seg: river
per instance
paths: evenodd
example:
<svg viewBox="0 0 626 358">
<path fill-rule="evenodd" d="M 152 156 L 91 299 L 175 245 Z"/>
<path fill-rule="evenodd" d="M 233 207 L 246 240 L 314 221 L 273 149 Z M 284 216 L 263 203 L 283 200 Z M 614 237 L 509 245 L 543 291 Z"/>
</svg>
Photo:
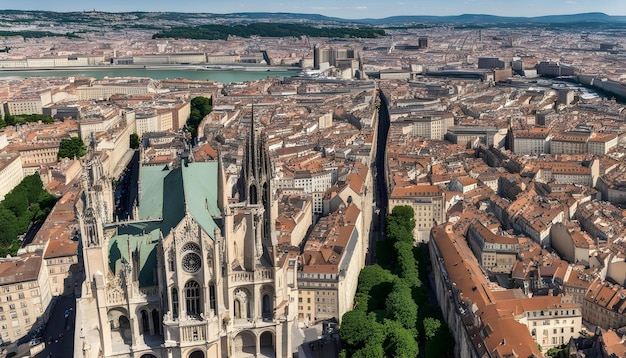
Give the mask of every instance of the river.
<svg viewBox="0 0 626 358">
<path fill-rule="evenodd" d="M 296 75 L 299 71 L 282 69 L 276 70 L 255 70 L 251 69 L 239 70 L 200 70 L 192 68 L 176 68 L 168 69 L 160 67 L 160 68 L 88 68 L 61 70 L 38 70 L 16 71 L 0 71 L 0 80 L 8 78 L 51 77 L 61 77 L 78 76 L 93 77 L 99 79 L 107 77 L 148 77 L 156 80 L 180 78 L 185 78 L 191 80 L 210 80 L 223 83 L 232 82 L 236 82 L 253 81 L 270 77 L 278 77 L 282 78 Z"/>
</svg>

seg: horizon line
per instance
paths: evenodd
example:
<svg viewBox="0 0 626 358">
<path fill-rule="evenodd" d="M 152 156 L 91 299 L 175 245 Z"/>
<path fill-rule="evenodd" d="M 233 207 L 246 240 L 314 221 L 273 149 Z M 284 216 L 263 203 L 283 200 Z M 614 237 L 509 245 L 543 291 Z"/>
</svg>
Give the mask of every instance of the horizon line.
<svg viewBox="0 0 626 358">
<path fill-rule="evenodd" d="M 330 18 L 348 20 L 380 20 L 395 17 L 456 17 L 469 15 L 474 16 L 489 16 L 507 18 L 518 18 L 529 19 L 542 17 L 559 16 L 571 16 L 591 14 L 597 14 L 612 17 L 626 17 L 626 15 L 609 14 L 601 11 L 594 11 L 573 13 L 549 14 L 528 16 L 498 15 L 486 13 L 463 13 L 454 15 L 450 14 L 446 15 L 417 14 L 405 15 L 391 15 L 378 18 L 372 17 L 348 18 L 326 15 L 319 13 L 268 11 L 252 11 L 230 12 L 204 12 L 182 11 L 163 10 L 155 11 L 137 10 L 115 11 L 91 9 L 93 10 L 70 10 L 62 11 L 29 9 L 31 10 L 19 9 L 2 9 L 0 12 L 14 11 L 31 12 L 71 13 L 80 12 L 89 12 L 117 14 L 132 13 L 170 13 L 193 14 L 227 15 L 246 14 L 281 14 L 304 15 L 316 15 Z"/>
</svg>

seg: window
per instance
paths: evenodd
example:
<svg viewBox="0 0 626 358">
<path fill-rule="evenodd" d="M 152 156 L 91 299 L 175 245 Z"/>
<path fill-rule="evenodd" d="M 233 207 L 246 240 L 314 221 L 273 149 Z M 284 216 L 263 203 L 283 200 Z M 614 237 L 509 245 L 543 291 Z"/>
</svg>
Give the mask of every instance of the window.
<svg viewBox="0 0 626 358">
<path fill-rule="evenodd" d="M 173 317 L 174 319 L 178 318 L 178 307 L 179 303 L 178 296 L 178 292 L 176 288 L 172 288 L 171 292 L 172 300 L 172 311 Z"/>
<path fill-rule="evenodd" d="M 25 297 L 24 293 L 19 293 L 18 297 L 20 298 L 18 299 L 24 299 Z"/>
<path fill-rule="evenodd" d="M 9 306 L 9 310 L 15 310 L 15 304 L 10 304 Z"/>
<path fill-rule="evenodd" d="M 200 288 L 199 284 L 195 281 L 189 281 L 185 286 L 185 291 L 186 309 L 187 315 L 195 316 L 199 316 L 201 311 L 200 300 L 201 296 L 200 295 Z"/>
<path fill-rule="evenodd" d="M 215 284 L 211 283 L 209 286 L 209 296 L 210 308 L 213 312 L 214 314 L 218 313 L 216 311 L 216 293 Z"/>
</svg>

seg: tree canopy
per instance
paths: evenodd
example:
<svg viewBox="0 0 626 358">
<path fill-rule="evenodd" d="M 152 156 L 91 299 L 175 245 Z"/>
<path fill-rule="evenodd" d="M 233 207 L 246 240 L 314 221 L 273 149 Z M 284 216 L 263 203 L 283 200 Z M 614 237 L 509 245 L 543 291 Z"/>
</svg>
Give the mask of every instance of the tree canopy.
<svg viewBox="0 0 626 358">
<path fill-rule="evenodd" d="M 60 144 L 58 153 L 57 158 L 59 159 L 64 158 L 68 158 L 73 159 L 74 157 L 79 158 L 83 157 L 87 152 L 87 148 L 81 138 L 77 137 L 73 137 L 69 139 L 63 139 Z"/>
<path fill-rule="evenodd" d="M 43 184 L 38 174 L 34 174 L 24 178 L 13 190 L 8 193 L 0 204 L 0 257 L 4 257 L 8 254 L 15 255 L 21 244 L 18 236 L 25 233 L 28 229 L 31 222 L 44 220 L 55 204 L 57 199 L 43 189 Z"/>
<path fill-rule="evenodd" d="M 11 126 L 19 124 L 23 124 L 29 122 L 38 122 L 40 121 L 45 124 L 50 124 L 54 122 L 53 118 L 51 116 L 40 114 L 33 114 L 25 115 L 27 114 L 17 115 L 12 115 L 8 113 L 5 113 L 3 118 L 0 118 L 0 129 L 7 126 Z"/>
<path fill-rule="evenodd" d="M 204 117 L 212 111 L 212 98 L 202 97 L 204 96 L 199 96 L 192 99 L 190 105 L 191 109 L 190 112 L 190 116 L 186 123 L 188 131 L 192 134 L 193 137 L 197 136 L 197 128 L 200 123 Z"/>
<path fill-rule="evenodd" d="M 386 217 L 386 240 L 378 242 L 377 247 L 376 258 L 385 257 L 383 266 L 378 265 L 366 266 L 361 271 L 359 277 L 354 310 L 345 313 L 342 318 L 339 333 L 343 344 L 342 357 L 417 357 L 421 347 L 425 348 L 425 357 L 447 357 L 451 355 L 454 340 L 447 327 L 442 321 L 440 311 L 438 307 L 427 304 L 428 294 L 420 279 L 427 279 L 428 254 L 423 246 L 414 245 L 413 230 L 415 226 L 414 212 L 411 206 L 398 206 Z M 382 334 L 377 330 L 382 326 Z"/>
<path fill-rule="evenodd" d="M 130 148 L 134 149 L 138 149 L 140 145 L 140 139 L 137 133 L 132 133 L 130 136 Z"/>
</svg>

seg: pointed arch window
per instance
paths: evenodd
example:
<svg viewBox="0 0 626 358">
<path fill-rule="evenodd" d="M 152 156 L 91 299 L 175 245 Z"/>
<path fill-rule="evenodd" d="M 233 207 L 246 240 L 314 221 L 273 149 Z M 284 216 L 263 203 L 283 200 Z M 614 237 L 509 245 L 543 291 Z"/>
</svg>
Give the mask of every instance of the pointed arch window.
<svg viewBox="0 0 626 358">
<path fill-rule="evenodd" d="M 188 316 L 200 316 L 201 310 L 201 294 L 200 285 L 195 281 L 190 281 L 186 283 L 185 288 L 186 311 Z"/>
<path fill-rule="evenodd" d="M 174 319 L 178 318 L 179 306 L 178 291 L 175 287 L 171 289 L 172 303 L 172 314 Z"/>
<path fill-rule="evenodd" d="M 215 284 L 212 282 L 209 286 L 209 296 L 210 308 L 213 312 L 214 314 L 218 313 L 216 311 L 216 295 Z"/>
</svg>

